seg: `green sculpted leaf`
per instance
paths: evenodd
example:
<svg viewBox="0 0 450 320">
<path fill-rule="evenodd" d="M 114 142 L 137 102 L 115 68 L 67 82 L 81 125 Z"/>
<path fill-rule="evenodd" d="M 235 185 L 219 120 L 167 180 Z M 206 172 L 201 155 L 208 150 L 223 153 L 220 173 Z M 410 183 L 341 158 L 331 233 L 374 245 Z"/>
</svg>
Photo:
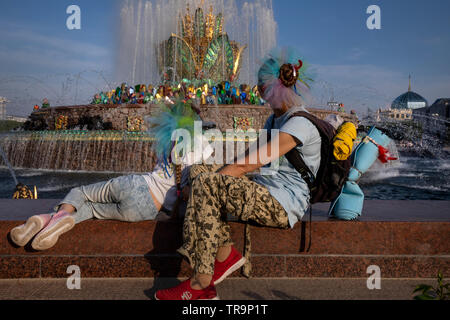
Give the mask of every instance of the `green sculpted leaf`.
<svg viewBox="0 0 450 320">
<path fill-rule="evenodd" d="M 220 61 L 225 61 L 225 66 L 227 74 L 231 73 L 233 69 L 234 59 L 233 54 L 233 50 L 228 37 L 226 34 L 215 38 L 211 41 L 210 45 L 207 51 L 203 65 L 203 70 L 208 74 L 212 73 L 211 71 L 217 68 L 216 64 Z M 225 60 L 222 60 L 224 56 Z"/>
<path fill-rule="evenodd" d="M 185 78 L 189 79 L 194 77 L 196 65 L 190 48 L 184 40 L 175 36 L 171 36 L 167 42 L 166 48 L 164 65 L 165 69 L 169 71 L 168 72 L 170 79 L 173 79 L 173 72 L 176 72 L 176 79 L 179 80 Z"/>
<path fill-rule="evenodd" d="M 198 8 L 195 13 L 195 19 L 194 28 L 194 32 L 197 38 L 203 38 L 205 34 L 205 26 L 203 10 L 200 8 Z"/>
<path fill-rule="evenodd" d="M 222 25 L 222 20 L 223 22 L 222 16 L 223 18 L 222 13 L 219 13 L 216 18 L 216 23 L 214 31 L 214 38 L 219 37 L 221 35 Z"/>
</svg>

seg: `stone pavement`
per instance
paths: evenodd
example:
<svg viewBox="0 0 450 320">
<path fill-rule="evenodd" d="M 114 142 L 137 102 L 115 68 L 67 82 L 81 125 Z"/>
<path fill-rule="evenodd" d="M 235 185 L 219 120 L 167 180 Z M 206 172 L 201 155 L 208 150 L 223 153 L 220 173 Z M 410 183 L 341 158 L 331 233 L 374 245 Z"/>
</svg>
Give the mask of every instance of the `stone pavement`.
<svg viewBox="0 0 450 320">
<path fill-rule="evenodd" d="M 218 294 L 221 300 L 244 300 L 248 301 L 263 300 L 409 300 L 413 299 L 413 290 L 419 284 L 436 285 L 436 279 L 381 279 L 381 289 L 368 290 L 367 285 L 367 279 L 332 279 L 328 278 L 288 279 L 280 279 L 260 278 L 258 279 L 228 279 L 217 287 Z M 177 279 L 159 279 L 155 280 L 147 278 L 127 278 L 115 279 L 81 279 L 80 290 L 69 290 L 66 283 L 67 279 L 14 279 L 0 280 L 0 300 L 146 300 L 153 299 L 156 289 L 167 288 L 178 283 Z"/>
</svg>

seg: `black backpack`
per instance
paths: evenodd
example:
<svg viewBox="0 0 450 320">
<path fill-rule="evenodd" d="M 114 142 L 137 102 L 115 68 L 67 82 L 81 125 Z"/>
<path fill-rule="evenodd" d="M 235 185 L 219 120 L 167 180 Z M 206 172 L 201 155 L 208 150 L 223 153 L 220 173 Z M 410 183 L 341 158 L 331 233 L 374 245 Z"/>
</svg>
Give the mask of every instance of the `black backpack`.
<svg viewBox="0 0 450 320">
<path fill-rule="evenodd" d="M 350 158 L 342 161 L 336 160 L 333 154 L 333 142 L 334 138 L 337 133 L 335 128 L 327 122 L 316 117 L 309 113 L 300 111 L 292 114 L 289 118 L 296 117 L 304 117 L 313 123 L 319 132 L 321 139 L 321 163 L 316 177 L 306 164 L 298 151 L 294 148 L 285 155 L 287 159 L 301 175 L 304 181 L 307 183 L 311 193 L 310 202 L 312 204 L 322 202 L 330 202 L 337 198 L 341 191 L 343 186 L 347 179 L 349 171 L 351 167 L 351 162 Z"/>
</svg>

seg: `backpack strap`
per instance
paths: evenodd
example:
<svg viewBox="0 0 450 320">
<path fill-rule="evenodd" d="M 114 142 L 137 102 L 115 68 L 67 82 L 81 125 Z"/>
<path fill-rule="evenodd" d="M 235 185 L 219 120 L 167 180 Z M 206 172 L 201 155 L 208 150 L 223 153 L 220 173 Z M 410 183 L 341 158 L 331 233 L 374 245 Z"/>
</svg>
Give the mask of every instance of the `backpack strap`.
<svg viewBox="0 0 450 320">
<path fill-rule="evenodd" d="M 307 184 L 309 189 L 312 191 L 314 187 L 315 176 L 314 175 L 310 169 L 306 164 L 303 159 L 300 155 L 300 154 L 295 148 L 288 152 L 285 156 L 287 159 L 291 164 L 300 174 L 302 178 Z"/>
<path fill-rule="evenodd" d="M 300 154 L 295 148 L 302 144 L 299 144 L 285 155 L 286 158 L 291 164 L 300 174 L 302 178 L 307 184 L 311 192 L 314 188 L 315 175 L 313 174 L 311 170 L 306 164 Z M 290 119 L 294 117 L 303 117 L 309 120 L 317 127 L 312 117 L 316 118 L 307 112 L 300 111 L 291 115 Z M 273 116 L 271 125 L 271 129 L 273 129 L 274 125 L 275 118 Z M 269 129 L 268 137 L 269 135 L 269 141 L 271 138 L 271 134 Z"/>
</svg>

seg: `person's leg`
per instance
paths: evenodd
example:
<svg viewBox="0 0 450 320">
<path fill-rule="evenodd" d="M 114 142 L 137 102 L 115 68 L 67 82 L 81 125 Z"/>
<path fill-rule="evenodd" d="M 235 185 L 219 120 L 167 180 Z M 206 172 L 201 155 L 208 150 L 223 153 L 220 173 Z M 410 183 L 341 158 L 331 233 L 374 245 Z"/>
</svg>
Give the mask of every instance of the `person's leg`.
<svg viewBox="0 0 450 320">
<path fill-rule="evenodd" d="M 155 219 L 159 212 L 146 181 L 142 175 L 132 175 L 116 179 L 113 184 L 114 195 L 117 200 L 117 212 L 113 212 L 113 214 L 108 214 L 102 213 L 102 219 L 111 219 L 129 222 L 135 222 L 151 220 Z M 100 214 L 94 213 L 96 217 L 100 218 Z M 96 212 L 98 207 L 99 206 L 94 206 Z"/>
<path fill-rule="evenodd" d="M 108 181 L 73 189 L 65 199 L 60 204 L 58 211 L 47 226 L 38 233 L 32 243 L 32 247 L 38 250 L 45 250 L 55 245 L 60 235 L 72 229 L 75 224 L 92 218 L 117 220 L 121 221 L 134 222 L 154 219 L 158 213 L 146 182 L 142 176 L 122 176 Z"/>
<path fill-rule="evenodd" d="M 238 217 L 244 221 L 252 220 L 264 226 L 286 228 L 288 224 L 287 214 L 280 204 L 270 194 L 266 188 L 245 178 L 237 178 L 216 174 L 200 174 L 193 182 L 190 198 L 185 218 L 183 234 L 184 240 L 183 246 L 179 249 L 180 253 L 188 258 L 195 272 L 195 281 L 191 282 L 193 288 L 203 288 L 209 285 L 214 271 L 214 265 L 216 257 L 224 260 L 228 257 L 231 247 L 230 227 L 221 216 L 223 212 L 229 213 Z"/>
<path fill-rule="evenodd" d="M 59 212 L 62 211 L 72 214 L 77 223 L 94 218 L 95 216 L 92 206 L 88 205 L 90 203 L 116 203 L 112 188 L 113 183 L 117 178 L 110 180 L 84 186 L 73 188 L 59 204 L 55 207 L 55 211 Z"/>
<path fill-rule="evenodd" d="M 99 202 L 106 201 L 100 198 L 96 198 L 96 195 L 102 195 L 103 193 L 97 190 L 107 190 L 107 186 L 111 183 L 111 179 L 110 181 L 101 182 L 89 185 L 79 187 L 71 189 L 71 190 L 59 204 L 54 207 L 55 212 L 56 214 L 65 213 L 70 214 L 74 219 L 76 224 L 80 223 L 87 220 L 94 218 L 94 214 L 91 207 L 87 204 L 95 199 Z"/>
<path fill-rule="evenodd" d="M 86 220 L 92 219 L 94 216 L 92 208 L 89 205 L 90 199 L 92 200 L 96 194 L 103 194 L 101 190 L 105 189 L 109 182 L 102 182 L 92 185 L 73 188 L 59 204 L 54 208 L 55 213 L 50 215 L 51 219 L 46 224 L 42 225 L 40 229 L 36 229 L 33 235 L 29 234 L 30 239 L 35 235 L 36 235 L 31 244 L 32 247 L 36 250 L 45 250 L 54 246 L 61 235 L 69 231 L 77 224 Z M 98 198 L 96 199 L 101 201 L 105 199 Z M 33 216 L 30 220 L 35 218 Z"/>
<path fill-rule="evenodd" d="M 73 189 L 55 209 L 59 211 L 65 211 L 71 213 L 77 223 L 94 218 L 101 219 L 107 219 L 132 222 L 154 219 L 158 212 L 147 184 L 144 178 L 138 175 L 131 175 L 115 178 L 105 182 L 101 182 Z"/>
<path fill-rule="evenodd" d="M 203 173 L 215 173 L 224 166 L 215 164 L 211 165 L 203 164 L 195 164 L 197 165 L 192 165 L 189 170 L 189 181 L 192 183 L 195 179 L 198 176 Z"/>
</svg>

